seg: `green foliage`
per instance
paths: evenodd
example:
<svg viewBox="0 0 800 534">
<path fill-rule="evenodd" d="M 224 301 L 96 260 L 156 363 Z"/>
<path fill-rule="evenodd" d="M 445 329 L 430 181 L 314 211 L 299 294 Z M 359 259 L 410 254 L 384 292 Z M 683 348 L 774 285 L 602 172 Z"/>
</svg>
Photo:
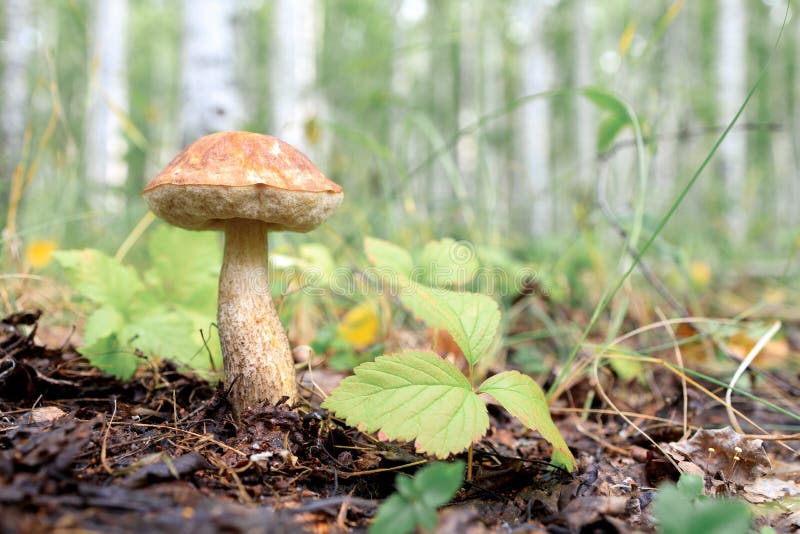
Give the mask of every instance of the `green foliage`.
<svg viewBox="0 0 800 534">
<path fill-rule="evenodd" d="M 370 237 L 364 239 L 364 245 L 365 251 L 370 262 L 375 266 L 389 270 L 392 274 L 406 277 L 410 277 L 414 267 L 413 259 L 409 253 L 404 249 L 386 241 Z"/>
<path fill-rule="evenodd" d="M 434 353 L 425 351 L 406 351 L 399 354 L 379 357 L 374 361 L 356 367 L 353 375 L 344 380 L 321 406 L 344 417 L 349 426 L 359 426 L 369 433 L 381 429 L 387 438 L 406 441 L 415 440 L 417 450 L 443 459 L 451 453 L 462 451 L 484 434 L 489 423 L 486 407 L 463 374 L 451 363 L 444 360 Z"/>
<path fill-rule="evenodd" d="M 488 394 L 495 398 L 506 410 L 521 421 L 527 428 L 535 428 L 554 447 L 553 462 L 569 470 L 573 467 L 574 459 L 566 443 L 550 417 L 549 410 L 544 394 L 540 386 L 528 376 L 515 371 L 507 371 L 491 377 L 480 385 L 478 392 Z"/>
<path fill-rule="evenodd" d="M 489 422 L 486 407 L 478 394 L 489 394 L 528 427 L 537 429 L 554 447 L 553 462 L 571 471 L 574 467 L 574 459 L 552 420 L 541 388 L 529 377 L 513 371 L 502 373 L 488 379 L 476 389 L 473 380 L 473 367 L 489 349 L 499 330 L 500 313 L 496 303 L 489 296 L 471 293 L 461 293 L 426 287 L 409 280 L 405 275 L 395 275 L 400 301 L 416 315 L 432 326 L 448 330 L 463 352 L 470 368 L 468 380 L 458 368 L 431 352 L 407 351 L 394 355 L 378 357 L 375 361 L 356 366 L 353 376 L 346 378 L 321 405 L 344 418 L 346 422 L 370 432 L 380 430 L 390 439 L 415 440 L 417 449 L 440 458 L 462 451 L 486 433 Z M 378 267 L 400 266 L 408 272 L 411 256 L 397 246 L 369 237 L 364 243 L 369 258 Z"/>
<path fill-rule="evenodd" d="M 445 239 L 428 243 L 422 252 L 423 262 L 420 267 L 415 267 L 410 254 L 400 247 L 382 240 L 368 237 L 364 245 L 369 260 L 377 267 L 385 282 L 393 285 L 388 289 L 396 291 L 400 300 L 415 316 L 434 328 L 448 330 L 459 346 L 470 364 L 474 365 L 488 350 L 497 334 L 501 317 L 497 303 L 486 295 L 451 291 L 434 287 L 428 287 L 416 282 L 413 278 L 415 272 L 423 272 L 429 280 L 436 278 L 441 282 L 450 282 L 473 276 L 478 267 L 477 261 L 469 248 L 450 239 Z"/>
<path fill-rule="evenodd" d="M 130 378 L 140 363 L 134 352 L 138 350 L 147 356 L 167 358 L 198 371 L 207 371 L 220 365 L 220 351 L 217 337 L 211 338 L 208 347 L 212 355 L 210 359 L 198 332 L 200 328 L 208 334 L 216 309 L 216 273 L 221 261 L 218 247 L 203 234 L 189 234 L 178 229 L 162 226 L 152 234 L 148 248 L 153 267 L 142 276 L 133 269 L 95 249 L 57 251 L 54 255 L 75 290 L 91 308 L 86 320 L 82 353 L 95 366 L 122 379 Z"/>
<path fill-rule="evenodd" d="M 479 264 L 472 247 L 462 242 L 457 242 L 451 238 L 445 238 L 440 240 L 427 243 L 421 253 L 420 263 L 424 271 L 427 284 L 434 287 L 462 287 L 472 280 L 479 268 Z"/>
<path fill-rule="evenodd" d="M 474 365 L 486 352 L 497 334 L 501 316 L 496 302 L 486 295 L 470 293 L 457 293 L 444 290 L 432 289 L 406 280 L 399 294 L 400 301 L 418 318 L 435 328 L 448 330 L 470 364 Z"/>
<path fill-rule="evenodd" d="M 749 533 L 752 517 L 746 503 L 739 501 L 706 498 L 703 494 L 703 479 L 698 475 L 683 473 L 677 485 L 665 484 L 661 486 L 654 502 L 654 511 L 658 526 L 657 530 L 662 534 L 744 534 Z"/>
<path fill-rule="evenodd" d="M 413 478 L 402 474 L 397 476 L 395 483 L 397 491 L 382 503 L 369 530 L 369 534 L 408 534 L 419 528 L 432 532 L 436 526 L 437 518 L 436 512 L 437 508 L 449 502 L 463 483 L 464 463 L 459 461 L 452 463 L 433 463 L 419 470 Z"/>
</svg>

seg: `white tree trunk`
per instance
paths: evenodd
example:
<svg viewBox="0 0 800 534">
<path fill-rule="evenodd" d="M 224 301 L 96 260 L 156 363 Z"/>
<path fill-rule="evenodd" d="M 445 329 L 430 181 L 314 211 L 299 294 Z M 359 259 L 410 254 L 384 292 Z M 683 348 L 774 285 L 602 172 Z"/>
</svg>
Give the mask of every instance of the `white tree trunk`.
<svg viewBox="0 0 800 534">
<path fill-rule="evenodd" d="M 472 2 L 461 2 L 460 9 L 459 55 L 460 60 L 459 87 L 459 110 L 458 125 L 460 130 L 475 123 L 479 115 L 477 72 L 475 68 L 479 54 L 479 31 L 480 23 L 478 10 Z M 472 131 L 461 136 L 457 144 L 457 159 L 458 169 L 468 193 L 473 198 L 478 198 L 476 180 L 478 161 L 478 136 Z"/>
<path fill-rule="evenodd" d="M 240 128 L 244 119 L 244 108 L 237 87 L 235 73 L 235 18 L 240 2 L 236 0 L 183 0 L 182 84 L 184 99 L 182 117 L 183 145 L 187 144 L 199 137 L 214 132 Z"/>
<path fill-rule="evenodd" d="M 0 148 L 0 169 L 3 175 L 6 180 L 19 161 L 28 116 L 27 111 L 29 106 L 27 101 L 29 93 L 27 69 L 35 44 L 36 34 L 32 24 L 31 7 L 31 0 L 5 0 L 3 17 L 5 25 L 2 46 L 2 113 L 0 123 L 2 139 L 2 148 Z"/>
<path fill-rule="evenodd" d="M 89 202 L 91 207 L 100 211 L 115 212 L 124 208 L 125 199 L 123 187 L 127 178 L 127 165 L 125 161 L 127 143 L 123 135 L 121 118 L 128 111 L 127 69 L 128 0 L 105 0 L 92 3 L 91 53 L 90 62 L 95 68 L 90 80 L 89 95 L 89 107 L 87 112 L 85 149 L 86 153 L 86 174 L 90 188 Z"/>
<path fill-rule="evenodd" d="M 594 192 L 596 173 L 597 140 L 596 136 L 597 126 L 595 110 L 593 104 L 584 98 L 578 97 L 576 101 L 576 106 L 574 130 L 576 134 L 577 166 L 576 181 L 571 189 L 578 192 L 581 198 L 584 194 Z M 585 87 L 592 84 L 594 80 L 592 54 L 592 37 L 591 28 L 587 22 L 587 13 L 590 3 L 585 0 L 575 0 L 575 20 L 574 43 L 575 50 L 574 77 L 576 87 Z M 561 213 L 572 213 L 572 209 L 566 209 L 562 200 Z M 567 198 L 575 198 L 574 193 L 567 194 Z"/>
<path fill-rule="evenodd" d="M 422 95 L 419 86 L 424 84 L 424 80 L 429 79 L 432 67 L 433 59 L 430 48 L 426 47 L 413 54 L 393 54 L 391 82 L 392 94 L 402 100 L 412 101 L 429 96 Z M 435 148 L 426 137 L 409 128 L 409 114 L 403 106 L 392 106 L 390 141 L 393 152 L 408 169 L 416 169 L 431 152 Z M 402 190 L 398 189 L 403 202 L 397 202 L 395 208 L 395 216 L 401 218 L 414 214 L 423 217 L 428 216 L 426 199 L 430 196 L 430 181 L 424 178 L 432 173 L 430 165 L 416 174 Z M 414 42 L 414 28 L 430 14 L 427 0 L 421 0 L 417 2 L 402 2 L 397 14 L 397 22 L 393 32 L 393 46 L 395 50 L 403 50 Z M 418 203 L 417 199 L 424 200 Z"/>
<path fill-rule="evenodd" d="M 719 122 L 726 125 L 733 117 L 746 96 L 747 52 L 746 43 L 747 39 L 746 6 L 745 0 L 718 0 L 718 48 L 717 68 L 719 104 Z M 727 195 L 726 216 L 730 238 L 735 242 L 743 241 L 747 231 L 749 203 L 745 197 L 746 175 L 746 132 L 733 130 L 720 147 L 719 159 Z"/>
<path fill-rule="evenodd" d="M 550 160 L 551 141 L 550 136 L 550 99 L 542 98 L 527 103 L 516 114 L 516 149 L 519 156 L 520 167 L 517 173 L 518 178 L 513 185 L 512 210 L 514 226 L 522 226 L 524 231 L 529 230 L 532 235 L 546 235 L 554 229 L 553 193 Z M 535 94 L 551 89 L 553 82 L 553 57 L 543 39 L 545 24 L 544 19 L 549 11 L 542 1 L 522 1 L 517 4 L 514 15 L 517 23 L 528 29 L 526 40 L 522 48 L 521 68 L 520 97 Z"/>
<path fill-rule="evenodd" d="M 484 219 L 490 236 L 495 236 L 509 231 L 511 200 L 515 197 L 505 154 L 500 144 L 491 142 L 492 132 L 506 128 L 508 124 L 508 116 L 504 115 L 481 128 L 478 133 L 482 139 L 479 143 L 479 163 L 482 167 L 478 175 L 481 179 L 479 190 L 485 205 L 485 213 L 493 215 Z M 484 20 L 481 29 L 481 103 L 479 116 L 501 109 L 505 103 L 504 51 L 500 36 L 500 31 L 491 20 Z"/>
<path fill-rule="evenodd" d="M 298 148 L 309 156 L 314 157 L 314 149 L 305 134 L 305 126 L 311 120 L 319 116 L 322 111 L 322 100 L 315 91 L 317 72 L 316 57 L 322 21 L 322 4 L 316 0 L 275 0 L 273 7 L 273 53 L 270 73 L 272 104 L 273 134 Z"/>
</svg>

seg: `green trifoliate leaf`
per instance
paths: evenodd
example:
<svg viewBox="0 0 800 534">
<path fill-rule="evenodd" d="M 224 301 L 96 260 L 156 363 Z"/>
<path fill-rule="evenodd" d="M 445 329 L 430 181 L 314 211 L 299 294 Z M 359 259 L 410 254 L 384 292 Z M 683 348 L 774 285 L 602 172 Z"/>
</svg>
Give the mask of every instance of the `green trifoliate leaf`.
<svg viewBox="0 0 800 534">
<path fill-rule="evenodd" d="M 366 237 L 364 243 L 365 251 L 369 260 L 373 265 L 382 270 L 382 277 L 395 277 L 399 276 L 410 277 L 414 267 L 412 258 L 403 248 L 383 240 L 370 237 Z"/>
<path fill-rule="evenodd" d="M 481 384 L 478 391 L 492 396 L 510 413 L 521 421 L 527 428 L 536 429 L 553 447 L 552 463 L 563 467 L 569 471 L 574 469 L 575 461 L 573 456 L 555 424 L 553 423 L 544 394 L 540 386 L 528 376 L 515 371 L 507 371 L 489 378 Z"/>
<path fill-rule="evenodd" d="M 398 491 L 382 503 L 369 530 L 370 534 L 407 534 L 413 532 L 418 526 L 433 532 L 437 520 L 436 509 L 450 501 L 463 483 L 464 462 L 456 462 L 451 464 L 443 463 L 433 463 L 421 469 L 412 479 L 405 475 L 398 475 L 395 482 Z"/>
<path fill-rule="evenodd" d="M 474 441 L 483 435 L 489 423 L 486 407 L 481 400 L 472 390 L 468 381 L 455 366 L 431 352 L 406 351 L 397 355 L 379 357 L 373 362 L 362 364 L 354 369 L 354 375 L 344 379 L 321 406 L 344 418 L 348 425 L 358 427 L 368 432 L 382 430 L 387 438 L 406 441 L 415 440 L 418 451 L 442 458 L 465 449 Z"/>
<path fill-rule="evenodd" d="M 145 288 L 133 267 L 125 266 L 102 252 L 92 249 L 59 251 L 54 253 L 54 258 L 65 270 L 72 286 L 83 296 L 100 305 L 108 305 L 118 310 L 126 310 L 132 301 L 137 292 Z"/>
<path fill-rule="evenodd" d="M 448 330 L 468 361 L 472 366 L 486 353 L 497 333 L 501 317 L 497 303 L 489 296 L 473 293 L 460 293 L 439 289 L 430 288 L 405 280 L 405 286 L 400 289 L 399 299 L 414 315 L 433 328 Z"/>
</svg>

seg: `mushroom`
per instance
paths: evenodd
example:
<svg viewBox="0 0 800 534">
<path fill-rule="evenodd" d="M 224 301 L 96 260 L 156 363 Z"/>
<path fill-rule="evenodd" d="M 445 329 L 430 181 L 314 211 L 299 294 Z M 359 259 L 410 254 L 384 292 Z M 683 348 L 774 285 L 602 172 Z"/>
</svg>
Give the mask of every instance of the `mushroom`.
<svg viewBox="0 0 800 534">
<path fill-rule="evenodd" d="M 307 232 L 324 222 L 343 201 L 342 188 L 326 178 L 307 157 L 287 143 L 267 135 L 244 132 L 220 132 L 200 138 L 175 157 L 162 172 L 149 182 L 143 192 L 144 200 L 155 214 L 172 225 L 191 230 L 223 230 L 225 237 L 223 264 L 220 272 L 217 322 L 224 360 L 225 383 L 237 418 L 245 409 L 267 403 L 275 404 L 284 396 L 291 403 L 297 400 L 297 389 L 293 358 L 289 343 L 272 301 L 267 274 L 268 262 L 267 232 L 280 230 Z"/>
</svg>

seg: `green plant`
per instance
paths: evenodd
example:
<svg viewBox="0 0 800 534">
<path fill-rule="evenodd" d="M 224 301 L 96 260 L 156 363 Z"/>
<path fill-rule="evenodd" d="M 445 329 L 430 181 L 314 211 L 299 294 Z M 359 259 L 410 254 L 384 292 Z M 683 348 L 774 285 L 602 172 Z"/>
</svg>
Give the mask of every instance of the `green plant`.
<svg viewBox="0 0 800 534">
<path fill-rule="evenodd" d="M 749 533 L 752 517 L 746 504 L 740 501 L 708 498 L 703 495 L 703 479 L 698 475 L 683 473 L 677 484 L 662 484 L 654 502 L 654 511 L 657 523 L 657 530 L 662 534 L 744 534 Z"/>
<path fill-rule="evenodd" d="M 220 352 L 217 338 L 206 335 L 206 343 L 199 335 L 199 329 L 208 333 L 215 316 L 217 270 L 221 256 L 217 240 L 212 235 L 194 234 L 163 226 L 153 232 L 147 245 L 152 268 L 141 274 L 132 268 L 96 249 L 56 251 L 53 256 L 66 273 L 68 280 L 81 299 L 89 304 L 90 311 L 86 320 L 84 337 L 81 352 L 91 364 L 122 379 L 130 378 L 141 361 L 136 355 L 137 349 L 147 356 L 164 357 L 197 371 L 208 371 L 220 366 Z"/>
<path fill-rule="evenodd" d="M 437 522 L 436 509 L 449 502 L 461 486 L 464 472 L 464 463 L 460 461 L 452 463 L 432 463 L 419 470 L 413 478 L 402 474 L 398 475 L 395 480 L 396 492 L 386 499 L 379 508 L 374 520 L 369 529 L 369 534 L 405 534 L 413 532 L 419 527 L 427 531 L 433 531 Z"/>
<path fill-rule="evenodd" d="M 411 312 L 430 326 L 448 331 L 463 353 L 468 365 L 467 377 L 455 365 L 428 351 L 404 351 L 398 354 L 379 356 L 375 361 L 356 366 L 353 375 L 344 380 L 321 405 L 347 420 L 347 424 L 360 427 L 369 432 L 380 430 L 389 439 L 414 440 L 419 451 L 443 458 L 471 447 L 473 442 L 484 435 L 489 424 L 488 413 L 480 394 L 489 394 L 526 426 L 537 430 L 553 447 L 552 462 L 571 471 L 574 467 L 574 458 L 552 420 L 541 387 L 528 376 L 515 371 L 505 371 L 489 378 L 476 387 L 474 370 L 476 363 L 489 351 L 498 333 L 501 314 L 495 301 L 486 295 L 457 292 L 424 286 L 413 281 L 413 260 L 405 250 L 384 241 L 369 238 L 364 242 L 367 254 L 385 282 L 393 284 L 391 289 Z"/>
</svg>

